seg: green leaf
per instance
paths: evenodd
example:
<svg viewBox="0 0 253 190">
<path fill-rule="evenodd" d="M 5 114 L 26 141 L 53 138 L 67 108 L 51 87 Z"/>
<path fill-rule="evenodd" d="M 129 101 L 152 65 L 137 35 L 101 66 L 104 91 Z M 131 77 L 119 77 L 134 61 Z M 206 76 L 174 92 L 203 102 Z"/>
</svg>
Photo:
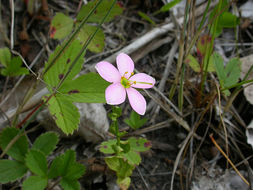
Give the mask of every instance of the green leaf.
<svg viewBox="0 0 253 190">
<path fill-rule="evenodd" d="M 161 7 L 160 11 L 165 12 L 169 11 L 170 9 L 180 2 L 182 1 L 180 0 L 174 0 L 168 3 L 162 7 Z"/>
<path fill-rule="evenodd" d="M 68 99 L 74 102 L 98 103 L 105 103 L 105 90 L 108 86 L 110 83 L 101 78 L 98 74 L 94 73 L 90 73 L 83 75 L 74 80 L 65 82 L 61 87 L 59 90 L 62 94 L 65 94 Z"/>
<path fill-rule="evenodd" d="M 94 13 L 89 18 L 87 22 L 94 23 L 99 23 L 105 17 L 111 6 L 113 2 L 113 0 L 103 0 L 102 2 L 97 8 Z M 96 4 L 98 2 L 94 0 L 92 1 L 91 1 L 82 7 L 80 11 L 77 16 L 77 20 L 80 21 L 82 21 L 89 13 Z M 118 3 L 116 3 L 112 9 L 110 13 L 107 17 L 105 21 L 105 22 L 109 22 L 110 21 L 116 16 L 121 14 L 123 10 L 120 4 Z"/>
<path fill-rule="evenodd" d="M 71 180 L 64 178 L 60 181 L 60 184 L 64 190 L 80 190 L 80 183 L 76 180 Z"/>
<path fill-rule="evenodd" d="M 41 151 L 37 150 L 35 150 L 31 149 L 27 154 L 26 157 L 25 162 L 26 160 L 26 165 L 33 173 L 43 177 L 46 176 L 47 176 L 47 163 L 46 156 Z"/>
<path fill-rule="evenodd" d="M 118 178 L 117 181 L 118 186 L 119 184 L 120 189 L 128 189 L 131 183 L 131 181 L 130 177 L 125 177 L 127 178 Z"/>
<path fill-rule="evenodd" d="M 59 128 L 66 134 L 73 134 L 74 130 L 76 130 L 78 127 L 80 120 L 80 115 L 76 106 L 67 98 L 63 95 L 62 94 L 58 94 L 55 96 L 51 97 L 51 98 L 48 102 L 48 108 L 56 123 Z"/>
<path fill-rule="evenodd" d="M 127 160 L 130 165 L 139 165 L 141 161 L 141 157 L 140 156 L 137 152 L 133 151 L 130 151 L 126 153 L 122 153 L 119 155 L 123 157 L 122 158 Z"/>
<path fill-rule="evenodd" d="M 0 48 L 0 63 L 6 67 L 8 67 L 8 66 L 11 61 L 11 54 L 8 48 L 6 47 L 4 48 Z"/>
<path fill-rule="evenodd" d="M 144 12 L 138 11 L 138 15 L 144 20 L 148 21 L 150 24 L 155 25 L 157 24 L 146 14 Z"/>
<path fill-rule="evenodd" d="M 239 59 L 237 58 L 233 58 L 231 59 L 230 59 L 226 65 L 225 69 L 226 77 L 224 81 L 224 86 L 227 87 L 231 86 L 237 83 L 240 77 L 241 69 L 241 63 Z"/>
<path fill-rule="evenodd" d="M 26 136 L 19 136 L 19 137 L 15 142 L 11 140 L 18 137 L 15 136 L 19 135 L 19 130 L 15 128 L 11 128 L 9 127 L 4 129 L 3 130 L 0 135 L 0 145 L 3 151 L 4 150 L 5 150 L 9 143 L 14 143 L 9 149 L 7 152 L 8 155 L 17 160 L 23 162 L 25 158 L 25 156 L 28 150 L 28 142 Z"/>
<path fill-rule="evenodd" d="M 29 74 L 29 71 L 24 67 L 22 67 L 22 61 L 20 57 L 13 57 L 10 62 L 7 66 L 7 67 L 2 70 L 1 73 L 2 75 L 7 76 L 17 76 L 25 74 Z"/>
<path fill-rule="evenodd" d="M 79 53 L 82 48 L 82 46 L 79 41 L 80 40 L 74 40 L 64 51 L 64 53 L 58 58 L 54 64 L 47 72 L 44 76 L 44 79 L 47 85 L 50 92 L 53 92 L 52 88 L 57 87 L 60 81 L 68 71 L 70 68 L 70 66 Z M 65 81 L 72 80 L 81 70 L 81 69 L 83 62 L 83 53 L 79 58 L 75 65 L 72 69 L 68 76 L 66 77 Z M 50 55 L 49 60 L 45 65 L 45 69 L 47 68 L 54 58 L 57 55 L 61 48 L 61 46 L 57 46 L 54 52 Z"/>
<path fill-rule="evenodd" d="M 240 65 L 241 67 L 241 63 L 239 59 L 238 58 L 234 58 L 230 59 L 228 63 L 227 63 L 225 68 L 224 66 L 223 60 L 222 58 L 218 53 L 214 53 L 212 58 L 214 62 L 215 67 L 220 84 L 221 88 L 224 88 L 229 87 L 237 83 L 239 79 L 241 70 Z M 225 90 L 224 93 L 227 97 L 231 93 L 227 90 Z"/>
<path fill-rule="evenodd" d="M 50 29 L 50 37 L 56 39 L 62 39 L 66 37 L 66 36 L 70 34 L 73 28 L 74 21 L 69 17 L 63 14 L 58 12 L 53 18 L 51 22 Z"/>
<path fill-rule="evenodd" d="M 9 160 L 4 159 L 0 160 L 0 183 L 6 183 L 14 181 L 18 179 L 19 179 L 24 176 L 24 175 L 27 171 L 27 167 L 22 163 L 14 160 Z"/>
<path fill-rule="evenodd" d="M 200 72 L 200 66 L 198 62 L 195 58 L 194 56 L 193 58 L 193 56 L 189 54 L 185 60 L 185 63 L 189 65 L 195 72 Z"/>
<path fill-rule="evenodd" d="M 225 12 L 221 15 L 218 25 L 222 26 L 220 27 L 228 28 L 232 28 L 236 27 L 239 23 L 240 21 L 238 17 L 229 12 Z"/>
<path fill-rule="evenodd" d="M 214 52 L 212 56 L 213 61 L 215 68 L 216 72 L 220 82 L 220 85 L 223 89 L 224 85 L 224 80 L 225 82 L 226 75 L 224 67 L 224 63 L 222 58 L 218 53 Z"/>
<path fill-rule="evenodd" d="M 30 176 L 30 177 L 26 179 L 23 183 L 22 188 L 22 190 L 44 190 L 46 187 L 48 182 L 47 179 L 39 176 Z"/>
<path fill-rule="evenodd" d="M 115 151 L 112 146 L 114 145 L 114 147 L 117 143 L 117 140 L 116 139 L 112 139 L 114 140 L 105 141 L 101 143 L 99 150 L 104 153 L 107 154 L 111 154 L 115 153 Z"/>
<path fill-rule="evenodd" d="M 55 148 L 59 140 L 58 135 L 56 133 L 52 132 L 47 132 L 43 134 L 38 137 L 35 141 L 32 147 L 32 149 L 37 149 L 43 152 L 46 156 L 50 154 Z"/>
<path fill-rule="evenodd" d="M 60 176 L 65 178 L 66 179 L 71 180 L 75 180 L 79 178 L 85 173 L 85 169 L 83 165 L 76 162 L 76 156 L 74 151 L 72 150 L 67 150 L 64 154 L 59 156 L 54 159 L 51 165 L 49 172 L 49 178 L 55 178 Z"/>
<path fill-rule="evenodd" d="M 116 172 L 118 178 L 123 178 L 131 176 L 132 172 L 135 167 L 134 165 L 130 165 L 126 160 L 125 162 L 123 158 L 115 157 L 115 156 L 113 157 L 107 157 L 106 156 L 105 161 L 108 167 L 112 170 Z"/>
<path fill-rule="evenodd" d="M 129 145 L 130 143 L 131 150 L 139 152 L 143 152 L 149 150 L 151 147 L 151 142 L 146 139 L 142 138 L 138 138 L 138 139 L 134 137 L 132 137 L 128 139 Z"/>
<path fill-rule="evenodd" d="M 98 31 L 94 37 L 89 44 L 87 48 L 91 51 L 97 53 L 102 52 L 104 48 L 104 43 L 105 37 L 103 31 L 100 29 L 98 29 Z M 81 28 L 81 29 L 79 33 L 78 32 L 78 37 L 77 37 L 83 45 L 88 39 L 89 39 L 92 34 L 96 31 L 97 27 L 98 26 L 94 26 L 86 24 Z"/>
<path fill-rule="evenodd" d="M 124 122 L 128 125 L 135 130 L 141 127 L 146 123 L 148 119 L 146 118 L 141 119 L 140 115 L 133 111 L 132 111 L 129 119 L 125 119 Z"/>
</svg>

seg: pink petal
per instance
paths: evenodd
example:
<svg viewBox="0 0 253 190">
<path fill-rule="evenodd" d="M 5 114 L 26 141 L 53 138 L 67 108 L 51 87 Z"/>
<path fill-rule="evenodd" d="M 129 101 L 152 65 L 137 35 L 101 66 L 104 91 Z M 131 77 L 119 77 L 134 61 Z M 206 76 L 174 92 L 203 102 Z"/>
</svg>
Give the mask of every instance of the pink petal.
<svg viewBox="0 0 253 190">
<path fill-rule="evenodd" d="M 123 103 L 125 101 L 126 97 L 126 92 L 125 88 L 120 84 L 122 83 L 114 83 L 110 85 L 106 88 L 105 95 L 106 100 L 107 104 L 113 105 L 117 105 Z"/>
<path fill-rule="evenodd" d="M 128 55 L 124 53 L 120 53 L 117 57 L 116 60 L 117 66 L 119 71 L 121 75 L 122 76 L 123 76 L 128 79 L 130 77 L 134 70 L 134 65 L 133 61 Z"/>
<path fill-rule="evenodd" d="M 130 87 L 126 89 L 128 96 L 128 97 L 130 104 L 134 111 L 141 115 L 144 115 L 146 110 L 146 101 L 144 97 L 135 89 Z"/>
<path fill-rule="evenodd" d="M 111 63 L 104 61 L 97 63 L 95 67 L 100 76 L 104 79 L 109 82 L 120 82 L 121 78 L 121 76 L 119 72 Z"/>
<path fill-rule="evenodd" d="M 142 89 L 152 88 L 154 86 L 155 82 L 156 82 L 154 78 L 144 73 L 139 73 L 134 75 L 128 80 L 130 80 L 132 84 L 133 83 L 131 86 L 137 88 L 144 88 Z M 143 84 L 145 83 L 150 83 L 148 84 Z M 136 80 L 136 84 L 135 82 Z"/>
</svg>

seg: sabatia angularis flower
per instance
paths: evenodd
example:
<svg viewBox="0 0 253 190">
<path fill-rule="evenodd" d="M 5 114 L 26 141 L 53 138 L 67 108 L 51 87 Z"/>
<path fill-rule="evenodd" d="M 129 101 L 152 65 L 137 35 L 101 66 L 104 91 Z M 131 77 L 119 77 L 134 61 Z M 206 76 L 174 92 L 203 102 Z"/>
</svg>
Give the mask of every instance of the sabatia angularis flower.
<svg viewBox="0 0 253 190">
<path fill-rule="evenodd" d="M 95 67 L 100 76 L 107 81 L 113 83 L 108 86 L 105 92 L 105 96 L 107 104 L 114 105 L 118 105 L 124 102 L 126 98 L 126 94 L 127 94 L 130 104 L 134 111 L 141 115 L 144 115 L 146 110 L 146 101 L 144 97 L 135 88 L 147 89 L 153 87 L 155 83 L 155 79 L 152 77 L 144 73 L 140 73 L 136 74 L 133 73 L 134 69 L 134 63 L 132 59 L 125 53 L 121 53 L 116 57 L 117 69 L 110 63 L 105 61 L 98 62 Z"/>
</svg>

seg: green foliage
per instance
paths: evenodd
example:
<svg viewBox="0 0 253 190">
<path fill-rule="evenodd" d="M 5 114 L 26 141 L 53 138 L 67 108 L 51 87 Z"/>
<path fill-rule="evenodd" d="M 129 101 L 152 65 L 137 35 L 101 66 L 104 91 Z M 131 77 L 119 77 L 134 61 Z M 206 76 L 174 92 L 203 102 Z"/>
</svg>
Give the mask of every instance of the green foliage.
<svg viewBox="0 0 253 190">
<path fill-rule="evenodd" d="M 196 72 L 201 72 L 200 64 L 199 63 L 196 58 L 189 54 L 186 59 L 185 62 L 187 64 Z M 213 63 L 214 62 L 210 59 L 209 58 L 209 63 L 207 69 L 208 72 L 214 72 L 215 70 Z M 204 68 L 202 69 L 204 69 L 206 65 L 204 65 Z"/>
<path fill-rule="evenodd" d="M 2 150 L 5 150 L 9 145 L 8 149 L 7 154 L 13 158 L 19 161 L 23 162 L 25 158 L 25 154 L 27 153 L 28 149 L 28 142 L 26 136 L 17 136 L 20 135 L 19 130 L 15 128 L 8 127 L 3 130 L 0 135 L 0 146 Z M 8 144 L 11 143 L 11 146 Z"/>
<path fill-rule="evenodd" d="M 67 150 L 64 154 L 59 156 L 54 159 L 51 165 L 48 176 L 50 178 L 62 177 L 60 183 L 63 188 L 67 190 L 70 189 L 76 190 L 80 189 L 80 185 L 77 180 L 79 178 L 85 173 L 85 169 L 83 165 L 76 162 L 76 156 L 74 151 L 72 150 Z"/>
<path fill-rule="evenodd" d="M 98 23 L 104 18 L 106 14 L 109 10 L 111 5 L 112 5 L 113 0 L 103 0 L 102 2 L 97 9 L 96 9 L 94 14 L 90 16 L 87 22 L 92 23 Z M 90 11 L 95 5 L 98 2 L 93 0 L 94 1 L 91 1 L 87 4 L 81 8 L 80 12 L 78 14 L 76 19 L 79 21 L 80 21 L 87 17 L 87 16 Z M 111 21 L 114 17 L 119 15 L 121 14 L 123 10 L 120 4 L 115 4 L 107 18 L 106 18 L 105 22 L 107 22 Z"/>
<path fill-rule="evenodd" d="M 13 160 L 9 160 L 4 159 L 0 160 L 0 183 L 5 183 L 12 182 L 18 179 L 22 178 L 27 171 L 27 170 L 26 166 L 22 163 L 18 161 Z"/>
<path fill-rule="evenodd" d="M 67 16 L 62 13 L 56 13 L 56 14 L 52 20 L 51 22 L 50 29 L 50 37 L 56 39 L 61 39 L 65 38 L 68 34 L 70 34 L 73 28 L 74 22 L 71 18 Z"/>
<path fill-rule="evenodd" d="M 22 188 L 22 190 L 44 190 L 46 188 L 47 184 L 48 183 L 47 178 L 39 176 L 30 176 L 30 177 L 26 179 L 23 183 Z"/>
<path fill-rule="evenodd" d="M 44 76 L 44 80 L 48 86 L 49 92 L 53 92 L 52 86 L 54 88 L 55 88 L 66 74 L 70 68 L 71 65 L 75 59 L 78 55 L 82 47 L 79 41 L 78 40 L 74 40 L 64 52 L 57 60 L 52 67 L 48 70 Z M 66 78 L 65 81 L 72 80 L 81 70 L 82 65 L 84 60 L 83 59 L 84 54 L 82 54 L 78 59 L 78 60 L 75 65 L 71 70 L 69 74 Z M 62 45 L 58 45 L 55 50 L 50 56 L 48 61 L 45 65 L 45 71 L 49 65 L 52 61 L 58 54 L 60 50 L 62 47 Z"/>
<path fill-rule="evenodd" d="M 17 76 L 25 74 L 29 74 L 29 72 L 26 68 L 22 67 L 22 62 L 21 58 L 17 57 L 15 57 L 11 58 L 11 54 L 8 48 L 1 48 L 0 51 L 0 63 L 6 67 L 1 70 L 1 74 L 5 76 Z"/>
<path fill-rule="evenodd" d="M 80 72 L 83 61 L 82 55 L 72 69 L 60 88 L 58 90 L 59 93 L 52 97 L 48 102 L 48 107 L 50 112 L 53 116 L 58 127 L 61 128 L 64 133 L 68 134 L 72 134 L 74 130 L 78 128 L 79 121 L 80 119 L 80 115 L 77 109 L 73 104 L 73 102 L 105 103 L 105 97 L 104 92 L 109 83 L 103 80 L 98 74 L 92 73 L 86 74 L 74 79 L 75 76 Z M 71 44 L 65 51 L 63 55 L 57 59 L 57 60 L 44 76 L 44 79 L 48 86 L 49 91 L 53 93 L 53 88 L 57 87 L 61 80 L 67 73 L 70 68 L 70 66 L 79 52 L 81 48 L 81 44 L 78 40 L 74 40 Z M 45 70 L 49 64 L 55 57 L 60 50 L 61 46 L 58 46 L 54 52 L 54 53 L 50 55 L 49 60 L 45 67 Z"/>
<path fill-rule="evenodd" d="M 146 123 L 148 119 L 146 118 L 141 119 L 140 115 L 133 111 L 132 111 L 129 119 L 124 119 L 124 122 L 128 125 L 133 129 L 135 130 L 141 127 Z"/>
<path fill-rule="evenodd" d="M 11 54 L 8 48 L 6 47 L 4 48 L 0 48 L 0 63 L 6 67 L 8 67 L 8 65 L 11 61 Z"/>
<path fill-rule="evenodd" d="M 98 74 L 94 73 L 90 73 L 83 75 L 71 81 L 66 81 L 60 88 L 59 90 L 63 96 L 64 94 L 66 98 L 74 102 L 98 103 L 105 103 L 105 89 L 108 87 L 109 83 L 100 77 Z"/>
<path fill-rule="evenodd" d="M 234 28 L 238 25 L 240 21 L 238 17 L 229 12 L 228 13 L 229 8 L 229 4 L 227 0 L 220 0 L 218 4 L 215 6 L 210 15 L 209 20 L 210 21 L 212 21 L 210 25 L 209 26 L 211 34 L 215 36 L 215 37 L 219 36 L 222 32 L 223 28 Z"/>
<path fill-rule="evenodd" d="M 46 157 L 43 152 L 42 152 L 38 150 L 32 149 L 26 154 L 26 157 L 25 161 L 26 165 L 33 173 L 38 175 L 42 177 L 45 177 L 47 174 L 47 162 Z"/>
<path fill-rule="evenodd" d="M 78 125 L 80 121 L 80 115 L 76 106 L 68 99 L 64 96 L 60 94 L 58 94 L 56 95 L 51 97 L 51 98 L 48 102 L 48 108 L 55 121 L 57 125 L 64 133 L 68 134 L 72 134 L 78 127 Z"/>
<path fill-rule="evenodd" d="M 68 179 L 63 178 L 60 182 L 60 184 L 64 190 L 80 190 L 80 184 L 77 180 L 73 181 Z"/>
<path fill-rule="evenodd" d="M 167 12 L 168 11 L 177 4 L 181 2 L 181 0 L 172 0 L 172 1 L 161 7 L 160 11 L 163 12 Z"/>
<path fill-rule="evenodd" d="M 43 134 L 38 137 L 35 141 L 32 147 L 32 149 L 36 149 L 42 151 L 46 156 L 50 154 L 55 148 L 59 140 L 58 135 L 56 133 L 52 132 L 47 132 Z"/>
<path fill-rule="evenodd" d="M 63 39 L 70 34 L 73 28 L 77 28 L 81 21 L 87 17 L 90 11 L 96 6 L 97 1 L 91 1 L 82 7 L 76 18 L 77 23 L 71 18 L 67 16 L 62 13 L 57 13 L 52 20 L 50 27 L 50 37 L 56 39 Z M 101 21 L 106 15 L 110 8 L 112 4 L 113 0 L 103 0 L 101 4 L 97 8 L 87 21 L 89 23 L 100 23 Z M 100 28 L 97 33 L 92 40 L 88 47 L 89 50 L 96 53 L 103 51 L 104 45 L 104 41 L 105 37 L 103 32 Z M 83 45 L 95 31 L 97 27 L 89 24 L 85 24 L 81 29 L 78 34 L 77 38 Z M 107 17 L 105 22 L 109 22 L 116 16 L 121 14 L 123 10 L 119 4 L 115 4 L 110 13 Z"/>
<path fill-rule="evenodd" d="M 218 53 L 214 53 L 212 56 L 212 60 L 213 60 L 217 75 L 218 76 L 221 88 L 226 88 L 231 86 L 237 83 L 239 79 L 241 70 L 240 68 L 241 64 L 240 60 L 237 58 L 233 58 L 229 60 L 225 67 L 224 66 L 224 62 L 222 58 Z M 224 93 L 227 97 L 231 93 L 227 90 L 225 90 Z"/>
<path fill-rule="evenodd" d="M 138 15 L 144 20 L 148 21 L 150 24 L 155 25 L 157 24 L 146 14 L 144 12 L 138 11 Z"/>
<path fill-rule="evenodd" d="M 48 179 L 56 180 L 61 177 L 60 185 L 66 190 L 72 189 L 76 190 L 80 189 L 80 185 L 77 180 L 83 175 L 85 171 L 85 167 L 81 164 L 77 163 L 75 153 L 73 150 L 67 150 L 64 154 L 59 156 L 54 159 L 48 173 L 48 166 L 46 156 L 50 154 L 54 149 L 58 141 L 58 136 L 52 132 L 48 132 L 41 135 L 36 139 L 31 149 L 27 153 L 27 141 L 25 136 L 21 136 L 19 130 L 15 128 L 5 128 L 1 134 L 0 138 L 1 142 L 4 146 L 2 147 L 10 146 L 7 144 L 12 144 L 11 149 L 7 153 L 10 155 L 16 155 L 12 158 L 21 160 L 21 162 L 16 160 L 6 160 L 4 159 L 0 160 L 0 183 L 5 183 L 12 182 L 23 177 L 29 169 L 35 175 L 31 176 L 24 180 L 22 187 L 22 189 L 27 190 L 44 190 L 48 183 Z"/>
<path fill-rule="evenodd" d="M 133 169 L 134 171 L 135 166 L 133 165 L 128 164 L 123 158 L 115 157 L 107 157 L 106 156 L 105 161 L 108 167 L 112 170 L 116 172 L 117 178 L 117 182 L 121 187 L 124 186 L 126 190 L 130 185 L 131 181 L 132 180 L 128 177 L 131 176 Z"/>
<path fill-rule="evenodd" d="M 100 28 L 88 46 L 88 49 L 93 52 L 97 53 L 102 52 L 104 48 L 104 44 L 105 36 L 102 30 Z M 84 44 L 95 31 L 96 31 L 97 27 L 95 26 L 86 24 L 84 27 L 82 27 L 79 33 L 77 38 L 79 39 L 82 44 Z"/>
<path fill-rule="evenodd" d="M 132 137 L 125 141 L 120 141 L 119 145 L 116 139 L 103 142 L 100 146 L 100 151 L 106 154 L 110 154 L 113 156 L 106 157 L 105 160 L 109 168 L 116 172 L 118 180 L 117 181 L 120 186 L 128 184 L 127 187 L 130 185 L 130 181 L 131 181 L 129 177 L 132 173 L 132 172 L 135 167 L 135 166 L 139 165 L 141 161 L 141 156 L 140 158 L 139 152 L 141 152 L 149 150 L 151 146 L 150 142 L 143 138 L 139 138 L 139 139 Z M 127 182 L 126 184 L 124 183 Z"/>
</svg>

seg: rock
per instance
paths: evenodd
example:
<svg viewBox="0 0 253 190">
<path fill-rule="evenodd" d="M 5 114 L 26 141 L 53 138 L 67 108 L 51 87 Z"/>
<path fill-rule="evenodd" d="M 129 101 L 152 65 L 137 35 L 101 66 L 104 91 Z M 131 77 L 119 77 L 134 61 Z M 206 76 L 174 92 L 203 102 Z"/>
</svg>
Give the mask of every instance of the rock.
<svg viewBox="0 0 253 190">
<path fill-rule="evenodd" d="M 75 104 L 79 110 L 80 116 L 80 121 L 79 128 L 75 133 L 74 131 L 74 135 L 78 135 L 84 138 L 85 141 L 95 143 L 100 141 L 106 138 L 106 134 L 109 128 L 109 123 L 107 117 L 106 111 L 103 105 L 104 104 L 94 103 L 75 103 Z M 44 110 L 38 114 L 37 119 L 39 122 L 43 123 L 43 126 L 48 130 L 52 130 L 58 132 L 62 137 L 66 137 L 66 135 L 58 128 L 48 110 L 49 109 Z"/>
</svg>

